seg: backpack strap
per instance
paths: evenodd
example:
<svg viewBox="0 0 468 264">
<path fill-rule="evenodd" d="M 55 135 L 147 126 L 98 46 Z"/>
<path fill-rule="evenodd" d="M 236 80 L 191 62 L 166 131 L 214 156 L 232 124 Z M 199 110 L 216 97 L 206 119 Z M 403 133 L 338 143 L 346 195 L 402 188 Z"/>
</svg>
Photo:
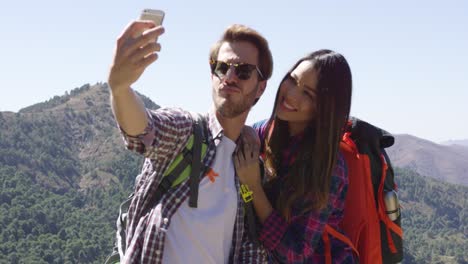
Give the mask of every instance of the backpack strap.
<svg viewBox="0 0 468 264">
<path fill-rule="evenodd" d="M 259 245 L 257 230 L 257 219 L 255 216 L 255 212 L 253 206 L 252 200 L 253 200 L 252 193 L 249 189 L 247 185 L 241 184 L 240 187 L 240 194 L 244 202 L 244 214 L 247 228 L 249 236 L 254 245 L 257 246 Z M 264 180 L 264 164 L 263 159 L 259 156 L 260 173 L 262 181 Z"/>
<path fill-rule="evenodd" d="M 357 257 L 359 258 L 359 254 L 357 249 L 354 246 L 350 239 L 346 236 L 342 234 L 332 227 L 330 225 L 326 224 L 324 230 L 322 234 L 322 238 L 324 243 L 325 260 L 325 264 L 332 264 L 331 247 L 329 236 L 330 235 L 341 241 L 351 247 L 351 248 Z"/>
<path fill-rule="evenodd" d="M 192 161 L 192 156 L 189 150 L 185 148 L 182 153 L 183 158 L 171 172 L 171 173 L 163 177 L 154 195 L 151 200 L 148 204 L 149 206 L 143 211 L 142 215 L 144 215 L 153 207 L 157 204 L 165 193 L 173 186 L 175 182 L 179 177 L 180 175 Z"/>
<path fill-rule="evenodd" d="M 389 250 L 394 254 L 398 252 L 390 232 L 391 229 L 395 233 L 402 238 L 403 236 L 402 228 L 392 221 L 387 215 L 385 211 L 385 206 L 383 198 L 384 186 L 386 176 L 387 176 L 386 172 L 388 167 L 385 156 L 382 154 L 381 156 L 382 162 L 384 165 L 382 169 L 382 180 L 379 187 L 378 196 L 379 197 L 378 202 L 379 205 L 378 212 L 380 220 L 385 223 L 385 226 Z"/>
<path fill-rule="evenodd" d="M 185 147 L 182 152 L 182 160 L 171 170 L 169 174 L 165 175 L 161 181 L 151 201 L 148 203 L 148 207 L 144 210 L 142 215 L 146 214 L 162 197 L 169 189 L 178 184 L 177 182 L 183 171 L 187 169 L 188 165 L 191 165 L 191 169 L 189 181 L 190 194 L 189 195 L 189 206 L 193 208 L 197 208 L 199 182 L 199 178 L 202 167 L 201 157 L 203 149 L 202 148 L 203 139 L 205 138 L 206 133 L 204 133 L 204 117 L 199 114 L 190 113 L 192 117 L 193 125 L 192 123 L 193 137 L 193 144 L 191 148 Z"/>
<path fill-rule="evenodd" d="M 189 180 L 190 191 L 189 198 L 189 206 L 193 208 L 197 208 L 200 173 L 202 166 L 201 158 L 202 152 L 203 127 L 204 127 L 203 117 L 198 114 L 196 119 L 194 119 L 193 125 L 194 141 L 192 149 L 193 157 L 191 163 L 191 172 Z"/>
<path fill-rule="evenodd" d="M 244 224 L 247 226 L 248 234 L 251 240 L 254 244 L 255 245 L 257 245 L 257 242 L 256 223 L 254 211 L 252 203 L 253 198 L 252 194 L 254 193 L 248 188 L 248 186 L 244 184 L 240 184 L 240 189 L 239 191 L 241 196 L 243 200 L 244 208 Z"/>
</svg>

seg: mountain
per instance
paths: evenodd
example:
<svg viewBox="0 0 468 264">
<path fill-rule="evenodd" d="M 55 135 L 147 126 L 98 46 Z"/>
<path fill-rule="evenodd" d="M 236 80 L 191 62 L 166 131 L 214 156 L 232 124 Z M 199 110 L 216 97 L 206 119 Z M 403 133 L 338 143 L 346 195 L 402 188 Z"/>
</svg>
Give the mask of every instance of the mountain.
<svg viewBox="0 0 468 264">
<path fill-rule="evenodd" d="M 394 166 L 404 168 L 408 168 L 417 172 L 422 175 L 448 182 L 468 186 L 468 148 L 460 145 L 442 145 L 423 139 L 408 135 L 395 135 L 395 144 L 387 150 Z"/>
<path fill-rule="evenodd" d="M 61 96 L 56 96 L 50 100 L 21 109 L 18 113 L 0 112 L 0 192 L 0 262 L 17 263 L 102 263 L 106 254 L 111 252 L 118 205 L 129 193 L 143 159 L 125 149 L 110 108 L 108 88 L 106 84 L 99 83 L 95 85 L 85 85 Z M 158 108 L 156 104 L 142 96 L 146 105 L 150 108 Z"/>
<path fill-rule="evenodd" d="M 468 254 L 465 249 L 467 239 L 466 228 L 468 228 L 468 219 L 466 216 L 468 212 L 468 187 L 464 186 L 451 184 L 426 177 L 408 169 L 395 168 L 395 178 L 399 187 L 399 197 L 402 210 L 402 226 L 404 233 L 404 256 L 403 263 L 468 263 Z"/>
<path fill-rule="evenodd" d="M 442 142 L 439 144 L 446 145 L 459 145 L 468 147 L 468 139 L 463 139 L 465 140 L 450 140 Z"/>
<path fill-rule="evenodd" d="M 451 263 L 468 263 L 468 254 L 466 247 L 468 239 L 466 231 L 468 227 L 468 219 L 466 216 L 468 213 L 468 187 L 466 186 L 451 184 L 426 177 L 408 169 L 395 168 L 395 178 L 399 187 L 399 197 L 402 210 L 402 226 L 404 233 L 404 256 L 403 263 L 442 263 L 446 264 Z"/>
<path fill-rule="evenodd" d="M 93 86 L 87 85 L 75 89 L 63 96 L 56 96 L 48 101 L 30 106 L 22 109 L 17 113 L 6 112 L 0 113 L 0 124 L 2 128 L 0 143 L 2 147 L 1 151 L 0 162 L 6 165 L 18 167 L 23 171 L 33 172 L 35 182 L 58 193 L 64 193 L 71 189 L 84 189 L 102 187 L 118 181 L 108 172 L 114 169 L 112 161 L 124 151 L 122 140 L 118 132 L 111 110 L 109 102 L 109 94 L 107 84 L 98 84 Z M 158 106 L 145 97 L 143 98 L 148 107 L 157 108 Z M 25 157 L 30 156 L 34 158 L 29 160 Z"/>
<path fill-rule="evenodd" d="M 85 85 L 61 96 L 21 109 L 18 113 L 0 112 L 0 263 L 102 263 L 111 250 L 114 241 L 115 223 L 119 205 L 129 193 L 141 166 L 142 158 L 125 149 L 111 112 L 107 84 L 99 83 L 94 85 Z M 402 207 L 402 223 L 405 234 L 404 242 L 405 252 L 404 263 L 467 263 L 468 255 L 465 251 L 466 245 L 468 187 L 454 185 L 423 176 L 407 168 L 395 168 L 395 178 L 399 186 L 399 195 Z M 142 95 L 147 108 L 159 107 Z"/>
</svg>

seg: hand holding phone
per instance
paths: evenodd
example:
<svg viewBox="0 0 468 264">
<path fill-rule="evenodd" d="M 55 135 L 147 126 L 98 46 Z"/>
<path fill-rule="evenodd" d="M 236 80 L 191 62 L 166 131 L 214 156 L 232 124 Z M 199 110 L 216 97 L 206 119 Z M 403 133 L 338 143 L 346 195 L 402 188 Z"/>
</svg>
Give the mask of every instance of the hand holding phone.
<svg viewBox="0 0 468 264">
<path fill-rule="evenodd" d="M 108 83 L 114 93 L 125 90 L 138 80 L 146 68 L 152 63 L 157 60 L 158 56 L 157 52 L 161 49 L 160 45 L 156 41 L 157 37 L 163 33 L 164 29 L 160 27 L 154 28 L 149 23 L 140 21 L 142 20 L 152 20 L 157 26 L 161 25 L 164 17 L 164 12 L 159 10 L 154 10 L 146 9 L 142 11 L 139 21 L 134 21 L 128 24 L 118 39 L 108 78 Z M 148 31 L 149 36 L 143 37 L 141 36 L 144 31 Z M 154 42 L 152 39 L 154 35 Z"/>
<path fill-rule="evenodd" d="M 156 27 L 162 25 L 164 18 L 165 14 L 164 11 L 160 10 L 152 9 L 143 9 L 141 13 L 139 19 L 140 20 L 149 20 L 154 22 Z M 141 34 L 145 32 L 143 31 L 138 33 Z M 154 40 L 157 41 L 157 38 Z"/>
</svg>

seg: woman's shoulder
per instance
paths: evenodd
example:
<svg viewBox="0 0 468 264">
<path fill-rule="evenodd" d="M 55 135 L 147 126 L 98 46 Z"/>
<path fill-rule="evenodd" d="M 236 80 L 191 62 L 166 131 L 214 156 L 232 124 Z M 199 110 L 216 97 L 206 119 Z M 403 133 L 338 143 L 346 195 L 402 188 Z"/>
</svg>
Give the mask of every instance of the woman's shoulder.
<svg viewBox="0 0 468 264">
<path fill-rule="evenodd" d="M 265 137 L 266 133 L 265 133 L 267 128 L 269 119 L 265 119 L 258 121 L 253 124 L 252 126 L 256 131 L 261 139 L 263 139 Z"/>
<path fill-rule="evenodd" d="M 254 123 L 253 123 L 252 127 L 257 130 L 264 129 L 266 129 L 267 124 L 268 126 L 268 120 L 270 119 L 265 119 L 258 121 Z"/>
</svg>

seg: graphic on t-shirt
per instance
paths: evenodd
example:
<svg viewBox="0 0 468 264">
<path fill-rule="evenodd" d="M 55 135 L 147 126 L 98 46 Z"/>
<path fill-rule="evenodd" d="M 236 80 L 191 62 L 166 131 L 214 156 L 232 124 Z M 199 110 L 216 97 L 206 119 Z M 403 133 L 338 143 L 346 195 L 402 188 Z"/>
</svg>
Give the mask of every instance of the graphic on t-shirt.
<svg viewBox="0 0 468 264">
<path fill-rule="evenodd" d="M 212 168 L 209 168 L 208 173 L 207 171 L 206 175 L 213 184 L 215 181 L 215 177 L 218 177 L 219 175 L 219 174 L 215 172 Z"/>
</svg>

